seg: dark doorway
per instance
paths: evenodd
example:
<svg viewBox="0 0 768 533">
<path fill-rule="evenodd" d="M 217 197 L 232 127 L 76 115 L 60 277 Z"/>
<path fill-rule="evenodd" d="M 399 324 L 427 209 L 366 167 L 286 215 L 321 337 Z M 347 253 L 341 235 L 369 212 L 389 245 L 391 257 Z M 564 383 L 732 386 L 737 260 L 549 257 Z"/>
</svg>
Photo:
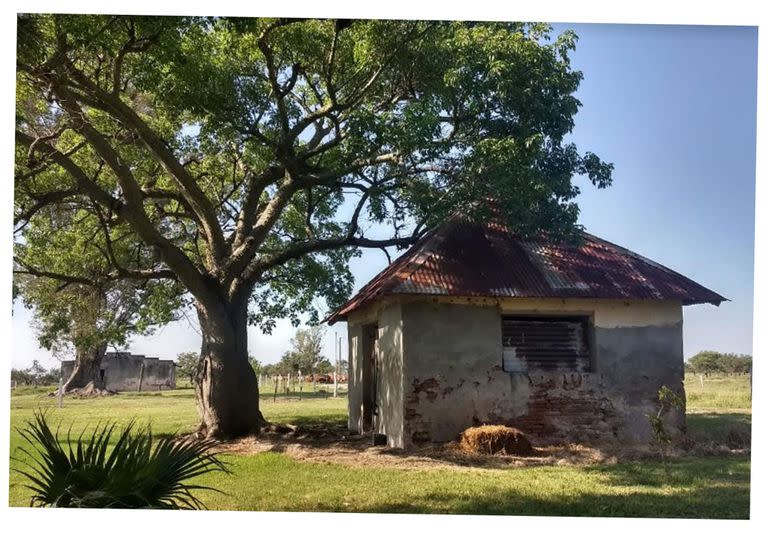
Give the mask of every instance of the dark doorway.
<svg viewBox="0 0 768 533">
<path fill-rule="evenodd" d="M 373 427 L 373 417 L 375 412 L 376 394 L 376 359 L 378 331 L 378 327 L 375 323 L 364 326 L 363 331 L 363 370 L 362 375 L 363 411 L 363 431 L 370 431 Z"/>
</svg>

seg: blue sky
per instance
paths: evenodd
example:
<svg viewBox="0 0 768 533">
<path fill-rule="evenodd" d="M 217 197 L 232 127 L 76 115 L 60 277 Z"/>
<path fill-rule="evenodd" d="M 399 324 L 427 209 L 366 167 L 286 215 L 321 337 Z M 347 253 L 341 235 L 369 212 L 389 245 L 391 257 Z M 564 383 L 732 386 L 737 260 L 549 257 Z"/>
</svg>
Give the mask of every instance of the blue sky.
<svg viewBox="0 0 768 533">
<path fill-rule="evenodd" d="M 583 104 L 572 137 L 582 151 L 589 150 L 615 165 L 613 187 L 596 191 L 585 181 L 577 180 L 582 187 L 580 222 L 592 233 L 633 250 L 690 277 L 731 300 L 716 307 L 707 304 L 684 308 L 684 352 L 687 357 L 703 349 L 752 353 L 757 28 L 748 27 L 578 24 L 557 24 L 556 31 L 573 28 L 580 38 L 571 63 L 585 75 L 577 95 Z M 134 352 L 173 358 L 178 352 L 199 350 L 199 336 L 191 318 L 161 328 L 155 336 L 135 339 L 130 348 Z M 13 320 L 13 367 L 28 366 L 35 358 L 48 367 L 56 361 L 36 344 L 28 311 L 15 304 Z M 251 328 L 248 349 L 263 362 L 275 362 L 287 348 L 294 329 L 287 323 L 280 323 L 271 337 Z M 350 264 L 358 289 L 387 264 L 381 251 L 367 251 Z M 332 355 L 334 333 L 345 334 L 344 324 L 338 324 L 326 334 L 326 355 Z"/>
</svg>

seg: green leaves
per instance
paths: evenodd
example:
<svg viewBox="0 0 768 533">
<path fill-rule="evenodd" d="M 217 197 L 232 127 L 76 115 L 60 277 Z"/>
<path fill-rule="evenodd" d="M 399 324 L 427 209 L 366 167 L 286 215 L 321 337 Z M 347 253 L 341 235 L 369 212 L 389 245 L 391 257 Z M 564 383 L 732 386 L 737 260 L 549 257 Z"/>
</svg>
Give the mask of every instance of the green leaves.
<svg viewBox="0 0 768 533">
<path fill-rule="evenodd" d="M 658 391 L 657 398 L 659 407 L 659 411 L 654 414 L 645 414 L 648 420 L 656 443 L 662 446 L 668 445 L 672 441 L 672 437 L 667 429 L 665 425 L 663 416 L 673 410 L 685 411 L 685 399 L 672 390 L 666 385 L 662 385 Z"/>
<path fill-rule="evenodd" d="M 51 507 L 138 508 L 199 509 L 205 506 L 192 490 L 217 490 L 188 482 L 194 478 L 205 473 L 217 471 L 229 472 L 226 467 L 210 450 L 215 443 L 198 440 L 176 440 L 169 438 L 153 439 L 150 429 L 136 429 L 132 421 L 116 435 L 116 442 L 111 442 L 117 426 L 113 423 L 97 426 L 89 438 L 83 433 L 73 442 L 68 432 L 66 438 L 69 442 L 67 451 L 60 445 L 58 431 L 52 432 L 43 412 L 37 411 L 27 427 L 17 430 L 34 449 L 34 453 L 21 448 L 28 458 L 25 463 L 29 469 L 13 469 L 29 480 L 26 487 L 33 491 L 31 506 Z"/>
<path fill-rule="evenodd" d="M 572 235 L 578 216 L 576 175 L 584 175 L 597 187 L 609 186 L 613 166 L 565 141 L 581 102 L 574 96 L 583 75 L 568 62 L 577 38 L 571 31 L 553 38 L 549 24 L 496 22 L 37 15 L 20 19 L 17 140 L 16 218 L 34 220 L 19 230 L 17 253 L 37 265 L 54 265 L 58 271 L 92 278 L 106 271 L 114 277 L 116 261 L 143 273 L 165 270 L 199 301 L 212 308 L 221 300 L 242 302 L 252 295 L 251 320 L 269 330 L 277 318 L 318 318 L 317 300 L 334 307 L 349 295 L 353 282 L 347 265 L 356 247 L 406 246 L 457 211 L 478 219 L 490 216 L 489 201 L 515 232 Z M 141 304 L 155 315 L 163 315 L 162 297 Z M 109 235 L 119 261 L 103 260 Z M 55 165 L 40 145 L 64 155 Z M 46 241 L 55 243 L 57 254 L 44 251 Z M 141 317 L 135 322 L 142 330 L 150 321 Z M 83 260 L 98 268 L 80 269 Z M 162 285 L 157 294 L 173 292 Z"/>
<path fill-rule="evenodd" d="M 305 376 L 318 373 L 323 374 L 333 371 L 333 364 L 325 357 L 321 355 L 323 338 L 327 331 L 322 326 L 314 326 L 306 329 L 298 329 L 291 341 L 291 349 L 285 352 L 280 361 L 269 366 L 264 372 L 296 375 L 298 370 Z"/>
<path fill-rule="evenodd" d="M 183 352 L 178 354 L 177 353 L 176 365 L 176 369 L 179 374 L 188 378 L 190 382 L 193 382 L 197 373 L 198 366 L 200 358 L 199 354 L 196 352 Z"/>
<path fill-rule="evenodd" d="M 752 366 L 752 356 L 744 354 L 724 353 L 709 350 L 705 350 L 697 353 L 686 361 L 686 370 L 689 368 L 694 372 L 710 374 L 711 373 L 740 373 L 751 372 Z"/>
</svg>

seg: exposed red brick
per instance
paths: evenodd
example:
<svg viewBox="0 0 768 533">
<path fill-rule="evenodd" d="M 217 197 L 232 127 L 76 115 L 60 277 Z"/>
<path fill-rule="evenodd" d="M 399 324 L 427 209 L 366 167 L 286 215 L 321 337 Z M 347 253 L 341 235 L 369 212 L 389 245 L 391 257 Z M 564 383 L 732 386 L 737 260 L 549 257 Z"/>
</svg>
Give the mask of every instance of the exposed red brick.
<svg viewBox="0 0 768 533">
<path fill-rule="evenodd" d="M 418 402 L 419 393 L 425 393 L 427 400 L 433 401 L 437 398 L 440 385 L 436 378 L 429 378 L 422 381 L 415 379 L 413 380 L 411 398 L 415 397 L 415 401 Z"/>
</svg>

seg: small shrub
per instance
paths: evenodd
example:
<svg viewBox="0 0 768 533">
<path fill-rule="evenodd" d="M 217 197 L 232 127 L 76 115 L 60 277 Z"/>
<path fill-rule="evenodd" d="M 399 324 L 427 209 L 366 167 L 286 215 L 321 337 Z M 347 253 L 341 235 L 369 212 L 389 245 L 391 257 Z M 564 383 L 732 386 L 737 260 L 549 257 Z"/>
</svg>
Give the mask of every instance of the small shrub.
<svg viewBox="0 0 768 533">
<path fill-rule="evenodd" d="M 525 456 L 533 454 L 533 448 L 529 440 L 524 433 L 517 429 L 501 425 L 484 425 L 467 429 L 460 435 L 459 448 L 467 453 L 490 454 L 500 454 Z"/>
<path fill-rule="evenodd" d="M 57 433 L 52 432 L 43 413 L 36 412 L 32 421 L 18 431 L 32 446 L 36 454 L 21 448 L 30 461 L 21 461 L 33 471 L 13 469 L 30 480 L 26 487 L 33 491 L 31 505 L 41 507 L 198 509 L 205 506 L 191 491 L 195 489 L 216 490 L 212 488 L 187 483 L 190 479 L 211 471 L 228 471 L 222 462 L 209 452 L 213 442 L 193 440 L 180 441 L 167 438 L 153 438 L 149 429 L 135 429 L 132 421 L 120 433 L 114 446 L 109 450 L 115 424 L 97 426 L 90 437 L 66 438 L 70 443 L 66 451 L 59 441 Z"/>
<path fill-rule="evenodd" d="M 667 385 L 663 385 L 658 392 L 659 411 L 655 414 L 647 414 L 646 417 L 648 418 L 656 443 L 662 446 L 668 445 L 672 439 L 664 424 L 663 415 L 674 409 L 684 409 L 685 404 L 683 399 L 671 389 Z"/>
</svg>

